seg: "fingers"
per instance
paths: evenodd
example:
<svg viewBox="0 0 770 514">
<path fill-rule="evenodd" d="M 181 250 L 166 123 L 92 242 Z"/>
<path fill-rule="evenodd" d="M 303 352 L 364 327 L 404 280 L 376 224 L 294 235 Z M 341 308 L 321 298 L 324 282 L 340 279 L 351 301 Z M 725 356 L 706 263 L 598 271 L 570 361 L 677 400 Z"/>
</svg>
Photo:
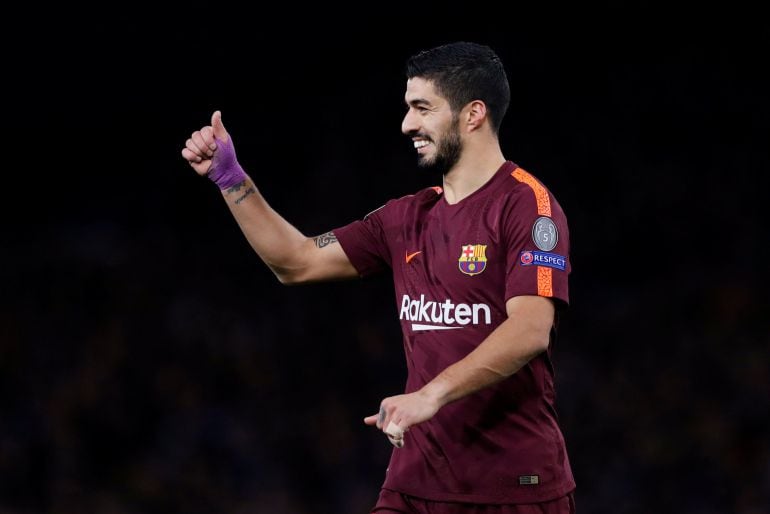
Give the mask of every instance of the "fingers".
<svg viewBox="0 0 770 514">
<path fill-rule="evenodd" d="M 404 444 L 404 434 L 405 430 L 401 428 L 397 423 L 390 422 L 383 431 L 392 445 L 398 448 L 402 448 Z M 371 426 L 377 424 L 380 414 L 376 414 L 364 418 L 364 423 Z"/>
<path fill-rule="evenodd" d="M 191 137 L 186 140 L 185 146 L 187 150 L 196 156 L 202 158 L 209 158 L 210 156 L 202 139 L 199 132 L 194 132 Z"/>
<path fill-rule="evenodd" d="M 404 434 L 404 430 L 398 425 L 396 423 L 390 422 L 384 431 L 388 437 L 389 441 L 395 446 L 399 448 L 403 447 L 404 442 L 403 440 Z"/>
<path fill-rule="evenodd" d="M 215 151 L 217 147 L 215 141 L 213 128 L 210 126 L 206 126 L 201 129 L 200 133 L 204 143 L 208 148 L 211 152 Z"/>
<path fill-rule="evenodd" d="M 212 157 L 217 147 L 216 138 L 227 142 L 228 135 L 221 120 L 221 112 L 216 110 L 212 116 L 212 126 L 205 126 L 198 131 L 193 132 L 190 138 L 186 141 L 185 146 L 181 153 L 186 160 L 191 163 L 199 163 Z"/>
<path fill-rule="evenodd" d="M 228 140 L 228 134 L 222 122 L 221 117 L 221 112 L 218 110 L 212 114 L 211 125 L 213 129 L 213 133 L 215 137 L 225 142 Z"/>
<path fill-rule="evenodd" d="M 381 402 L 379 413 L 377 414 L 376 427 L 384 431 L 385 427 L 392 421 L 391 418 L 394 414 L 395 406 L 389 404 L 387 398 Z"/>
<path fill-rule="evenodd" d="M 191 139 L 194 144 L 199 150 L 203 157 L 204 156 L 209 157 L 213 156 L 213 152 L 216 148 L 216 145 L 214 144 L 213 137 L 209 137 L 210 141 L 207 142 L 204 136 L 204 131 L 210 134 L 210 129 L 211 128 L 205 127 L 201 131 L 197 131 L 192 134 Z M 212 145 L 215 148 L 211 148 Z M 205 130 L 208 128 L 209 130 Z"/>
<path fill-rule="evenodd" d="M 386 398 L 381 405 L 379 413 L 374 415 L 368 416 L 364 419 L 364 423 L 371 426 L 374 425 L 385 433 L 392 445 L 398 448 L 402 448 L 404 444 L 404 434 L 406 429 L 402 427 L 401 420 L 394 420 L 397 416 L 395 405 L 390 405 Z"/>
<path fill-rule="evenodd" d="M 387 434 L 395 438 L 403 438 L 404 430 L 397 424 L 393 422 L 390 422 L 384 431 Z"/>
<path fill-rule="evenodd" d="M 190 162 L 200 163 L 202 159 L 195 153 L 187 148 L 182 149 L 182 154 L 183 158 Z"/>
<path fill-rule="evenodd" d="M 388 434 L 388 439 L 392 445 L 398 448 L 402 448 L 404 446 L 404 442 L 403 438 L 397 439 L 389 435 Z"/>
</svg>

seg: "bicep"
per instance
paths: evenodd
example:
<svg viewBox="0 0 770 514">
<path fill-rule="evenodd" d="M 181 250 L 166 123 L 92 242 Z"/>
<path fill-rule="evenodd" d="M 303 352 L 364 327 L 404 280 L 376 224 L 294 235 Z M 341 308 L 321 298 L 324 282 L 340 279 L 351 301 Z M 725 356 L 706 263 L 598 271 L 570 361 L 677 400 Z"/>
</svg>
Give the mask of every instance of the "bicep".
<svg viewBox="0 0 770 514">
<path fill-rule="evenodd" d="M 533 339 L 540 342 L 545 349 L 548 345 L 550 336 L 550 332 L 554 322 L 555 308 L 553 301 L 546 297 L 530 295 L 523 295 L 510 298 L 506 303 L 506 310 L 508 315 L 508 319 L 513 321 L 519 328 L 523 332 L 530 334 Z"/>
<path fill-rule="evenodd" d="M 303 250 L 302 269 L 297 271 L 294 283 L 300 283 L 331 280 L 338 280 L 358 278 L 359 274 L 337 240 L 333 232 L 328 232 L 324 234 L 305 240 Z"/>
</svg>

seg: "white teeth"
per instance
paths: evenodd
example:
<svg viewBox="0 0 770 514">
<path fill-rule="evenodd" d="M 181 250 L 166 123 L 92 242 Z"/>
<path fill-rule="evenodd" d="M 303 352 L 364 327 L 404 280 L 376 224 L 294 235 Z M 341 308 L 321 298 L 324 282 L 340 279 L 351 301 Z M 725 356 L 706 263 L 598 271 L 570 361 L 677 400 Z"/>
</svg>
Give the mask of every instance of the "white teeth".
<svg viewBox="0 0 770 514">
<path fill-rule="evenodd" d="M 414 141 L 414 148 L 416 148 L 418 149 L 428 145 L 430 143 L 429 142 L 424 140 L 420 140 L 418 141 Z"/>
</svg>

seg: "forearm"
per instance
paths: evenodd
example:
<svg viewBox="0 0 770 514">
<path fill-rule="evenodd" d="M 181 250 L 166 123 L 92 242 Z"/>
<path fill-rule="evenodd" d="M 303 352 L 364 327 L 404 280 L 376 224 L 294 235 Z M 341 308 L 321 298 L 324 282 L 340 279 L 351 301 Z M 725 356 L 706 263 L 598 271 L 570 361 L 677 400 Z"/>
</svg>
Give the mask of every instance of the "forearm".
<svg viewBox="0 0 770 514">
<path fill-rule="evenodd" d="M 440 407 L 503 380 L 515 373 L 548 347 L 548 333 L 543 326 L 520 318 L 514 319 L 509 318 L 496 329 L 473 351 L 461 360 L 448 367 L 421 389 L 421 393 L 426 395 Z"/>
<path fill-rule="evenodd" d="M 317 281 L 347 279 L 357 277 L 358 272 L 336 240 L 332 231 L 312 239 L 305 236 L 270 207 L 237 161 L 234 146 L 221 121 L 221 112 L 215 111 L 212 116 L 212 124 L 194 132 L 185 144 L 181 154 L 199 175 L 206 176 L 218 186 L 233 216 L 253 249 L 284 285 Z"/>
<path fill-rule="evenodd" d="M 307 237 L 272 209 L 260 193 L 251 179 L 246 180 L 226 189 L 222 190 L 222 194 L 232 214 L 252 248 L 276 275 L 280 281 L 286 283 L 291 282 L 292 276 L 300 272 L 304 267 L 303 258 L 307 245 L 314 245 L 313 240 Z"/>
</svg>

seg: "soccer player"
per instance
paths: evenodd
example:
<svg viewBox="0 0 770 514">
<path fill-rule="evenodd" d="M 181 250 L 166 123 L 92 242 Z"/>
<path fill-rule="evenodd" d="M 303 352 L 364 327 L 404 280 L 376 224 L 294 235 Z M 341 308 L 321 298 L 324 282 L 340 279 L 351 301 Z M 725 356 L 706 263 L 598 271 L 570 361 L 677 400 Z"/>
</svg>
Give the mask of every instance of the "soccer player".
<svg viewBox="0 0 770 514">
<path fill-rule="evenodd" d="M 193 133 L 181 153 L 197 173 L 214 181 L 251 246 L 283 284 L 358 277 L 388 270 L 392 271 L 408 371 L 405 393 L 382 399 L 378 411 L 363 421 L 383 431 L 395 447 L 374 513 L 573 513 L 575 485 L 554 404 L 553 368 L 549 355 L 555 335 L 556 312 L 568 303 L 569 241 L 566 217 L 553 195 L 538 179 L 503 156 L 497 135 L 511 95 L 501 59 L 487 46 L 459 41 L 420 52 L 407 61 L 406 112 L 401 129 L 413 142 L 419 166 L 442 172 L 443 185 L 392 200 L 360 220 L 310 239 L 273 211 L 237 161 L 233 143 L 216 111 L 209 125 Z"/>
</svg>

